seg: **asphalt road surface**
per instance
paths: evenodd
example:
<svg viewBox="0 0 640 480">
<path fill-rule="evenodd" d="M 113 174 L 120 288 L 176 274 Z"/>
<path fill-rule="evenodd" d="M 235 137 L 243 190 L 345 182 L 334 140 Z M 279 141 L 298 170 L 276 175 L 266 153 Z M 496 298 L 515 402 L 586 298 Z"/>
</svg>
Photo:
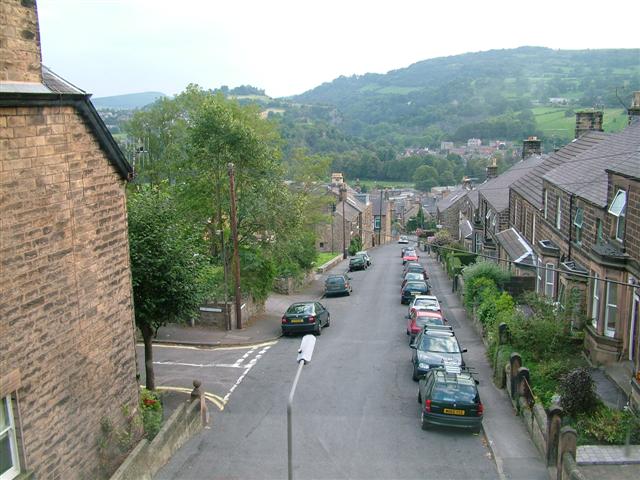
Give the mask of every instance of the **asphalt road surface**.
<svg viewBox="0 0 640 480">
<path fill-rule="evenodd" d="M 303 369 L 293 405 L 293 453 L 294 477 L 300 479 L 492 479 L 499 477 L 483 436 L 452 429 L 420 430 L 420 407 L 417 401 L 417 383 L 411 380 L 411 351 L 405 331 L 407 306 L 400 304 L 399 288 L 401 271 L 400 246 L 393 244 L 372 251 L 373 266 L 366 271 L 351 273 L 354 291 L 351 296 L 329 298 L 321 300 L 331 313 L 331 324 L 317 339 L 312 362 Z M 211 427 L 189 441 L 157 475 L 155 479 L 282 479 L 287 477 L 287 399 L 297 367 L 296 357 L 301 337 L 282 337 L 274 344 L 257 347 L 235 367 L 211 367 L 212 378 L 203 380 L 217 391 L 216 396 L 227 400 L 223 411 L 212 411 L 213 422 Z M 176 354 L 172 362 L 186 365 L 164 365 L 174 369 L 175 379 L 189 377 L 189 364 L 234 365 L 249 349 L 242 351 L 213 351 Z M 483 353 L 480 341 L 460 326 L 457 318 L 460 312 L 447 311 L 446 294 L 450 287 L 435 284 L 435 294 L 442 294 L 445 313 L 457 331 L 462 347 L 470 349 L 465 358 L 470 367 Z"/>
</svg>

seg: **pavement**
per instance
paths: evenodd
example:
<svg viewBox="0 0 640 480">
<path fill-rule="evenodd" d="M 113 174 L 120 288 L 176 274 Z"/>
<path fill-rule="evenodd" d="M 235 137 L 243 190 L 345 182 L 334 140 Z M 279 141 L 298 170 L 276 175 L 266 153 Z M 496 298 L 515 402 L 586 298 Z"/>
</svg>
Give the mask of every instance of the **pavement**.
<svg viewBox="0 0 640 480">
<path fill-rule="evenodd" d="M 252 345 L 275 340 L 281 336 L 281 316 L 290 304 L 299 301 L 322 299 L 324 280 L 327 274 L 315 274 L 313 281 L 301 291 L 290 295 L 271 293 L 265 303 L 264 312 L 249 320 L 243 329 L 227 331 L 212 327 L 169 324 L 159 329 L 155 343 L 210 347 Z M 492 415 L 486 417 L 483 423 L 483 428 L 487 443 L 494 457 L 500 478 L 509 479 L 549 478 L 549 474 L 540 455 L 528 434 L 520 418 L 516 416 L 511 403 L 504 390 L 500 390 L 492 385 L 489 398 L 483 393 L 485 403 L 491 405 Z M 436 275 L 442 282 L 448 280 L 439 263 L 428 255 L 424 255 L 426 267 L 431 270 L 432 280 Z M 460 311 L 464 310 L 457 295 L 448 296 L 448 307 Z M 596 449 L 589 452 L 589 463 L 596 464 L 607 463 L 598 461 L 598 457 L 605 458 Z M 329 273 L 342 272 L 348 269 L 348 260 L 343 260 L 331 269 Z M 603 388 L 612 388 L 607 377 L 597 379 Z M 621 454 L 619 447 L 608 452 L 607 457 Z M 611 399 L 618 403 L 619 399 L 615 390 L 610 390 Z M 587 452 L 581 447 L 580 457 L 587 459 Z M 634 449 L 632 456 L 634 460 L 638 452 Z M 605 474 L 604 478 L 610 478 Z"/>
</svg>

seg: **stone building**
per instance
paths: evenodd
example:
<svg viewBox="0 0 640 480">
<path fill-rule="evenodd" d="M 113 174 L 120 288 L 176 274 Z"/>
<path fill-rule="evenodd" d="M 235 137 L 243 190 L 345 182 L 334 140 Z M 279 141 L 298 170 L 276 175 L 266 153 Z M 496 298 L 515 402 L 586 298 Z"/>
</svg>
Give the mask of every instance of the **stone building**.
<svg viewBox="0 0 640 480">
<path fill-rule="evenodd" d="M 137 410 L 138 394 L 125 187 L 132 170 L 90 102 L 88 95 L 41 65 L 40 37 L 35 1 L 3 0 L 0 4 L 0 397 L 2 404 L 2 480 L 26 473 L 36 478 L 96 478 L 99 461 L 97 446 L 101 436 L 101 419 L 110 419 L 117 428 L 123 425 L 122 407 Z"/>
</svg>

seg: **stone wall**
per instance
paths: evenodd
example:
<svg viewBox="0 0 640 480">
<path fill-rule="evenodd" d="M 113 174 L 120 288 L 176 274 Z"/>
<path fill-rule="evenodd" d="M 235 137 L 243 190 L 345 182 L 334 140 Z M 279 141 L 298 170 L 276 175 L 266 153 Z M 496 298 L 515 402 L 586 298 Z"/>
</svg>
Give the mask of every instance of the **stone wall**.
<svg viewBox="0 0 640 480">
<path fill-rule="evenodd" d="M 40 38 L 37 17 L 37 11 L 34 0 L 1 0 L 0 5 L 0 16 L 4 17 L 0 31 L 0 81 L 42 83 L 41 63 Z"/>
<path fill-rule="evenodd" d="M 122 405 L 137 409 L 138 395 L 125 192 L 122 179 L 104 154 L 82 117 L 70 106 L 0 108 L 0 241 L 2 256 L 0 279 L 0 316 L 2 320 L 0 336 L 0 378 L 10 371 L 18 371 L 19 433 L 23 446 L 23 464 L 40 478 L 94 478 L 98 462 L 96 446 L 100 436 L 100 418 L 109 417 L 117 427 L 123 420 Z M 16 9 L 19 2 L 10 2 Z"/>
</svg>

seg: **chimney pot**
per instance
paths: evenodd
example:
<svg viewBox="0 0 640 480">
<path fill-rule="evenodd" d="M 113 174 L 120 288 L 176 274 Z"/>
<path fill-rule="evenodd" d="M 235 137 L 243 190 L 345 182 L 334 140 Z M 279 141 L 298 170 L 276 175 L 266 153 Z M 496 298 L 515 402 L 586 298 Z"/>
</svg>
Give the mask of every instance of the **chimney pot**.
<svg viewBox="0 0 640 480">
<path fill-rule="evenodd" d="M 523 140 L 522 157 L 523 160 L 533 155 L 541 155 L 541 140 L 536 137 L 538 136 L 530 136 L 525 140 Z"/>
<path fill-rule="evenodd" d="M 629 125 L 634 118 L 640 118 L 640 91 L 636 91 L 633 93 L 633 97 L 631 106 L 628 110 L 628 119 Z"/>
</svg>

